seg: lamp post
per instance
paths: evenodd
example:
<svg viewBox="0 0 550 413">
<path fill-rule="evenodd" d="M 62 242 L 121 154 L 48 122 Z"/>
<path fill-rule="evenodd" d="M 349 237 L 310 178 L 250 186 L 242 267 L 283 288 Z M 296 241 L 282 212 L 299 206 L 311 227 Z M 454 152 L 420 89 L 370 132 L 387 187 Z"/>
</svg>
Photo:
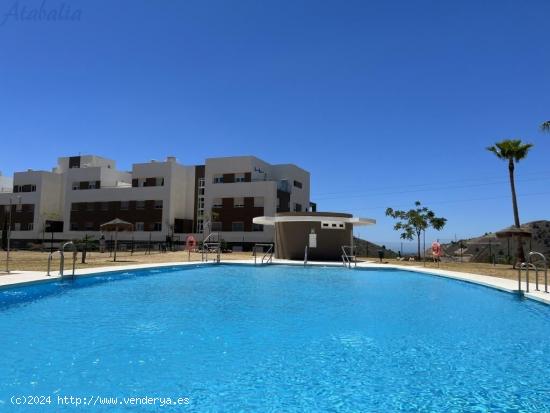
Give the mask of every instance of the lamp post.
<svg viewBox="0 0 550 413">
<path fill-rule="evenodd" d="M 7 239 L 6 260 L 6 272 L 9 273 L 10 271 L 9 267 L 10 253 L 10 240 L 11 236 L 12 216 L 12 210 L 13 198 L 10 197 L 9 200 L 8 221 Z M 17 196 L 18 202 L 19 205 L 21 202 L 21 196 Z"/>
</svg>

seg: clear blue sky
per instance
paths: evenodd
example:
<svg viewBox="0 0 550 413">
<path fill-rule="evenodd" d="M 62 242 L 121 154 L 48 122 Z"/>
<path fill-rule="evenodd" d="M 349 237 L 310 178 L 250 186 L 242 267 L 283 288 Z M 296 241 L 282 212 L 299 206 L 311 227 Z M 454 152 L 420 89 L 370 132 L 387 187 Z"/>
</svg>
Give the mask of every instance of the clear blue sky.
<svg viewBox="0 0 550 413">
<path fill-rule="evenodd" d="M 5 174 L 28 168 L 51 168 L 58 156 L 91 153 L 116 159 L 120 167 L 129 169 L 132 163 L 174 154 L 184 164 L 202 163 L 205 157 L 254 154 L 270 162 L 293 162 L 312 172 L 312 196 L 322 210 L 346 211 L 379 220 L 378 225 L 359 234 L 380 242 L 399 241 L 390 220 L 384 217 L 385 207 L 409 207 L 418 198 L 450 221 L 439 238 L 464 237 L 507 226 L 512 222 L 506 166 L 483 148 L 502 138 L 520 137 L 537 145 L 527 160 L 517 167 L 521 221 L 550 218 L 550 136 L 539 133 L 538 124 L 550 118 L 550 4 L 548 0 L 512 1 L 272 1 L 70 1 L 72 9 L 82 11 L 80 21 L 21 21 L 10 15 L 0 29 L 0 169 Z M 40 1 L 0 1 L 0 22 L 17 6 L 39 7 Z M 58 9 L 61 2 L 47 0 L 46 9 Z"/>
</svg>

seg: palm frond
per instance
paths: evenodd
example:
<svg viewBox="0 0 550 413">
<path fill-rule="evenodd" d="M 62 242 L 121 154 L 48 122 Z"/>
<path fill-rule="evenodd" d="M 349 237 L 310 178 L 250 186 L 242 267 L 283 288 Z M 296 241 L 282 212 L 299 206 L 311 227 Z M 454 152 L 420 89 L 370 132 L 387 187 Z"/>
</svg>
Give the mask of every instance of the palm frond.
<svg viewBox="0 0 550 413">
<path fill-rule="evenodd" d="M 495 145 L 489 147 L 486 149 L 493 153 L 500 159 L 509 160 L 513 160 L 518 162 L 526 157 L 529 151 L 533 146 L 532 144 L 528 143 L 524 143 L 519 139 L 508 139 L 495 143 Z"/>
</svg>

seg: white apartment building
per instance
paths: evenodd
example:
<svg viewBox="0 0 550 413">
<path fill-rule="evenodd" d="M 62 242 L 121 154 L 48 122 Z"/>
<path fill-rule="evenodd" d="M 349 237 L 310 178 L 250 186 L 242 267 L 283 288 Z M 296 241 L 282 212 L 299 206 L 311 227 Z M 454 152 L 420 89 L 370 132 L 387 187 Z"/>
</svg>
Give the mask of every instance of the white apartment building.
<svg viewBox="0 0 550 413">
<path fill-rule="evenodd" d="M 13 178 L 5 176 L 0 172 L 0 193 L 3 192 L 11 192 L 13 185 Z"/>
<path fill-rule="evenodd" d="M 253 156 L 210 158 L 206 160 L 204 171 L 204 208 L 205 214 L 202 224 L 199 218 L 199 229 L 203 228 L 208 232 L 220 232 L 221 238 L 231 245 L 248 245 L 259 242 L 273 242 L 273 228 L 253 224 L 252 218 L 263 215 L 274 216 L 276 212 L 304 211 L 310 208 L 310 176 L 308 172 L 294 165 L 287 164 L 279 165 L 271 165 Z"/>
<path fill-rule="evenodd" d="M 164 241 L 169 237 L 180 242 L 191 233 L 199 241 L 212 232 L 219 232 L 222 239 L 233 249 L 249 248 L 256 242 L 273 242 L 273 228 L 253 224 L 252 219 L 257 216 L 273 215 L 277 212 L 304 211 L 310 208 L 310 177 L 308 172 L 294 165 L 271 165 L 253 156 L 209 158 L 204 165 L 186 166 L 179 164 L 173 156 L 165 160 L 134 164 L 130 172 L 117 170 L 115 161 L 98 156 L 88 155 L 58 158 L 58 165 L 50 171 L 29 171 L 15 173 L 11 189 L 9 180 L 5 180 L 4 191 L 0 194 L 0 230 L 8 227 L 7 204 L 12 203 L 11 229 L 13 241 L 19 240 L 21 245 L 38 244 L 51 236 L 56 240 L 81 239 L 85 236 L 97 239 L 101 236 L 100 225 L 118 217 L 135 225 L 133 233 L 119 233 L 119 239 L 132 239 L 137 242 Z"/>
<path fill-rule="evenodd" d="M 30 169 L 24 172 L 15 172 L 13 179 L 13 184 L 10 192 L 0 192 L 0 227 L 7 228 L 8 206 L 12 204 L 12 235 L 14 239 L 37 239 L 39 234 L 44 228 L 44 221 L 49 220 L 60 220 L 62 176 L 53 172 L 41 171 L 34 171 Z"/>
</svg>

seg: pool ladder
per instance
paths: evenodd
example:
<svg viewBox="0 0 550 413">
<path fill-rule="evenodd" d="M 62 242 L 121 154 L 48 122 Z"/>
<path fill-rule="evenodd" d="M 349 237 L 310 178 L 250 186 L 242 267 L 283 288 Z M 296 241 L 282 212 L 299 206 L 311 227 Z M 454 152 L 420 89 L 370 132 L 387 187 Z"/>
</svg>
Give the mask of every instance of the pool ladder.
<svg viewBox="0 0 550 413">
<path fill-rule="evenodd" d="M 208 254 L 210 250 L 216 253 L 215 263 L 220 263 L 221 259 L 221 244 L 220 239 L 219 232 L 213 232 L 206 237 L 202 242 L 201 255 L 201 261 L 208 262 Z M 213 237 L 216 237 L 217 241 L 214 241 Z M 212 237 L 212 242 L 211 240 Z"/>
<path fill-rule="evenodd" d="M 60 255 L 60 264 L 59 275 L 61 279 L 63 279 L 64 273 L 65 249 L 68 245 L 72 246 L 73 257 L 72 270 L 72 277 L 74 280 L 75 274 L 76 261 L 77 253 L 76 248 L 73 242 L 69 240 L 69 242 L 64 243 L 61 249 L 57 251 L 50 252 L 48 257 L 47 276 L 50 276 L 51 268 L 51 264 L 53 257 L 56 253 Z"/>
<path fill-rule="evenodd" d="M 542 253 L 532 251 L 528 253 L 528 258 L 527 262 L 521 263 L 518 269 L 518 293 L 522 294 L 523 292 L 521 284 L 521 274 L 525 269 L 525 274 L 526 287 L 525 292 L 530 293 L 529 272 L 533 268 L 535 271 L 535 279 L 536 291 L 540 291 L 539 286 L 538 274 L 539 272 L 539 267 L 532 262 L 532 257 L 538 257 L 542 260 L 544 267 L 544 292 L 549 294 L 548 287 L 548 270 L 547 259 Z"/>
<path fill-rule="evenodd" d="M 260 247 L 262 248 L 262 252 L 264 253 L 260 261 L 260 264 L 268 264 L 272 263 L 273 257 L 273 249 L 274 245 L 271 243 L 258 243 L 254 245 L 253 250 L 254 262 L 256 266 L 257 262 L 257 248 Z M 267 247 L 267 251 L 264 251 L 263 247 Z"/>
<path fill-rule="evenodd" d="M 357 262 L 355 254 L 353 252 L 353 247 L 351 246 L 341 246 L 342 252 L 342 261 L 344 266 L 351 269 L 352 265 L 352 261 L 354 265 L 355 268 L 357 266 Z"/>
</svg>

